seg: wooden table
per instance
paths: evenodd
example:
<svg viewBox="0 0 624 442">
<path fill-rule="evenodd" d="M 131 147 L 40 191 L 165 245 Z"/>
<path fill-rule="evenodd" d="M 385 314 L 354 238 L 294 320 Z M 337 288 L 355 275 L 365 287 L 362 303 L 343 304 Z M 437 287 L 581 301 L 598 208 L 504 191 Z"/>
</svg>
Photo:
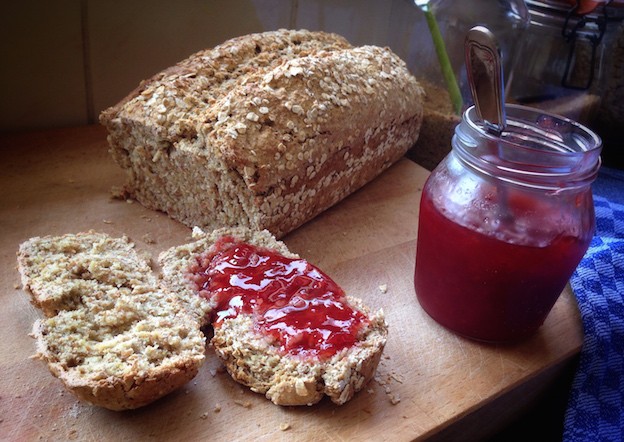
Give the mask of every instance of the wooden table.
<svg viewBox="0 0 624 442">
<path fill-rule="evenodd" d="M 15 257 L 18 244 L 31 236 L 82 231 L 92 229 L 115 235 L 128 234 L 140 248 L 156 256 L 159 251 L 189 239 L 191 230 L 159 213 L 148 210 L 135 202 L 111 199 L 111 186 L 123 184 L 123 174 L 108 157 L 104 131 L 99 126 L 0 136 L 0 323 L 2 338 L 0 354 L 0 440 L 131 440 L 154 439 L 189 440 L 378 440 L 449 439 L 461 434 L 462 440 L 475 439 L 491 433 L 519 414 L 580 353 L 582 330 L 576 303 L 568 286 L 537 335 L 525 342 L 509 346 L 486 345 L 465 340 L 441 328 L 420 309 L 412 284 L 420 191 L 429 172 L 404 158 L 375 181 L 284 239 L 290 248 L 324 269 L 348 291 L 363 298 L 372 308 L 384 308 L 390 328 L 387 346 L 375 380 L 351 401 L 340 407 L 326 401 L 311 407 L 281 408 L 233 382 L 208 347 L 206 362 L 196 379 L 180 390 L 145 408 L 128 412 L 113 412 L 80 403 L 50 373 L 42 362 L 28 358 L 34 353 L 34 342 L 28 336 L 33 322 L 39 315 L 20 286 Z"/>
</svg>

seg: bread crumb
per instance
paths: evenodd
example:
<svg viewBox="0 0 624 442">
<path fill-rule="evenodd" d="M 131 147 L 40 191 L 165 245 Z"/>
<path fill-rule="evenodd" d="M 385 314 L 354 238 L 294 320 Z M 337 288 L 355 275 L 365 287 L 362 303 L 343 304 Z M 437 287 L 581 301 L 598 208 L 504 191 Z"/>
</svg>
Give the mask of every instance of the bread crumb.
<svg viewBox="0 0 624 442">
<path fill-rule="evenodd" d="M 200 415 L 200 419 L 205 419 L 203 420 L 207 419 L 208 415 L 208 414 L 209 413 L 205 412 Z"/>
<path fill-rule="evenodd" d="M 151 236 L 149 233 L 147 233 L 142 236 L 142 241 L 147 244 L 156 244 L 156 242 Z"/>
<path fill-rule="evenodd" d="M 388 372 L 382 372 L 378 371 L 373 378 L 375 382 L 383 388 L 383 390 L 391 404 L 394 405 L 398 404 L 401 400 L 399 394 L 394 392 L 392 387 L 398 384 L 404 384 L 404 378 L 393 370 Z"/>
<path fill-rule="evenodd" d="M 251 408 L 252 405 L 250 401 L 235 400 L 234 403 L 245 408 Z"/>
<path fill-rule="evenodd" d="M 125 201 L 127 202 L 125 203 L 132 204 L 134 203 L 134 200 L 129 198 L 128 197 Z"/>
<path fill-rule="evenodd" d="M 380 286 L 379 284 L 379 289 L 381 293 L 386 294 L 387 292 L 387 284 L 381 284 Z"/>
<path fill-rule="evenodd" d="M 79 402 L 74 403 L 68 407 L 68 414 L 69 416 L 75 418 L 73 419 L 78 419 L 80 416 L 83 410 L 82 410 Z"/>
<path fill-rule="evenodd" d="M 391 378 L 398 382 L 399 383 L 403 383 L 403 378 L 398 375 L 394 372 L 390 374 Z"/>
<path fill-rule="evenodd" d="M 282 422 L 279 427 L 281 431 L 286 431 L 291 428 L 290 424 L 285 422 Z"/>
<path fill-rule="evenodd" d="M 112 186 L 111 191 L 111 196 L 114 200 L 115 199 L 125 200 L 129 198 L 129 194 L 126 189 L 122 186 Z"/>
<path fill-rule="evenodd" d="M 219 413 L 220 412 L 222 408 L 220 404 L 218 403 L 216 404 L 215 405 L 213 410 L 215 413 Z"/>
<path fill-rule="evenodd" d="M 114 223 L 110 220 L 104 219 L 101 221 L 106 224 L 112 224 Z"/>
<path fill-rule="evenodd" d="M 21 288 L 21 285 L 19 283 L 15 283 L 13 286 L 15 290 L 16 289 L 17 290 Z"/>
</svg>

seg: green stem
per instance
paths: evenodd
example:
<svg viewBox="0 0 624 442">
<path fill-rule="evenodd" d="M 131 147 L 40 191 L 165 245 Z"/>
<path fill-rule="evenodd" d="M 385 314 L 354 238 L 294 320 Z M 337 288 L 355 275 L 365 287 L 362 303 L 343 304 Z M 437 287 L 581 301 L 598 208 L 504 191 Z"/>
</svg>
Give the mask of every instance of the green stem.
<svg viewBox="0 0 624 442">
<path fill-rule="evenodd" d="M 429 7 L 422 8 L 422 9 L 426 18 L 430 31 L 443 76 L 448 90 L 453 107 L 457 115 L 461 114 L 463 105 L 463 101 L 460 90 L 447 53 L 444 41 L 433 13 Z"/>
</svg>

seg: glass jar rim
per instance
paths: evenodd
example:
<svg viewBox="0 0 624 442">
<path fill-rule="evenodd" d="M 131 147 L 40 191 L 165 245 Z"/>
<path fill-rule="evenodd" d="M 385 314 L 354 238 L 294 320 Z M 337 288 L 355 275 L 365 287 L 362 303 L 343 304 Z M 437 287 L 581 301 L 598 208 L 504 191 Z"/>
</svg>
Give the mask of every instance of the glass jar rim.
<svg viewBox="0 0 624 442">
<path fill-rule="evenodd" d="M 490 131 L 478 117 L 474 106 L 469 107 L 463 114 L 461 123 L 457 126 L 453 140 L 453 147 L 463 161 L 480 172 L 497 179 L 524 186 L 553 190 L 583 187 L 589 185 L 595 178 L 601 163 L 600 156 L 602 142 L 599 136 L 587 127 L 571 119 L 535 108 L 506 103 L 507 123 L 506 129 L 499 135 Z"/>
</svg>

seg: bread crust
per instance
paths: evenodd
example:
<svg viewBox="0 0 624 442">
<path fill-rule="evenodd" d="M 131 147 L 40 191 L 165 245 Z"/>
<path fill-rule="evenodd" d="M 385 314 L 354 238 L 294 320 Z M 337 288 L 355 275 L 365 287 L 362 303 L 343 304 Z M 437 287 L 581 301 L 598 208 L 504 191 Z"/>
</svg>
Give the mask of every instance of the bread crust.
<svg viewBox="0 0 624 442">
<path fill-rule="evenodd" d="M 127 237 L 113 238 L 95 231 L 73 235 L 37 237 L 22 243 L 18 252 L 18 265 L 24 286 L 30 293 L 34 304 L 42 309 L 46 317 L 36 321 L 31 335 L 35 338 L 38 358 L 46 362 L 51 373 L 62 381 L 66 388 L 80 399 L 111 410 L 133 409 L 151 403 L 183 385 L 195 376 L 204 360 L 205 338 L 197 326 L 186 314 L 175 295 L 161 289 L 146 260 L 137 255 Z"/>
<path fill-rule="evenodd" d="M 356 344 L 340 351 L 328 359 L 306 358 L 283 353 L 263 335 L 256 332 L 251 315 L 242 313 L 233 318 L 224 319 L 215 327 L 211 345 L 229 373 L 236 381 L 265 396 L 277 405 L 312 405 L 327 395 L 335 404 L 344 404 L 373 377 L 387 339 L 387 326 L 382 309 L 372 314 L 359 299 L 347 296 L 349 305 L 363 313 L 369 320 L 368 325 L 359 332 Z M 194 231 L 196 241 L 188 244 L 170 249 L 162 253 L 158 258 L 163 270 L 163 284 L 183 298 L 198 296 L 195 288 L 189 280 L 181 279 L 180 275 L 192 265 L 196 256 L 210 251 L 219 238 L 227 236 L 258 246 L 271 249 L 289 257 L 297 257 L 267 231 L 258 232 L 243 228 L 225 228 L 207 234 L 198 229 Z"/>
<path fill-rule="evenodd" d="M 345 197 L 375 177 L 404 154 L 417 140 L 422 118 L 422 90 L 403 62 L 388 49 L 370 46 L 354 48 L 338 35 L 319 32 L 282 30 L 240 37 L 192 56 L 147 81 L 120 103 L 103 112 L 100 119 L 108 130 L 112 156 L 128 173 L 127 190 L 146 206 L 163 211 L 189 226 L 200 226 L 209 230 L 223 226 L 243 226 L 258 230 L 266 229 L 281 237 Z"/>
</svg>

